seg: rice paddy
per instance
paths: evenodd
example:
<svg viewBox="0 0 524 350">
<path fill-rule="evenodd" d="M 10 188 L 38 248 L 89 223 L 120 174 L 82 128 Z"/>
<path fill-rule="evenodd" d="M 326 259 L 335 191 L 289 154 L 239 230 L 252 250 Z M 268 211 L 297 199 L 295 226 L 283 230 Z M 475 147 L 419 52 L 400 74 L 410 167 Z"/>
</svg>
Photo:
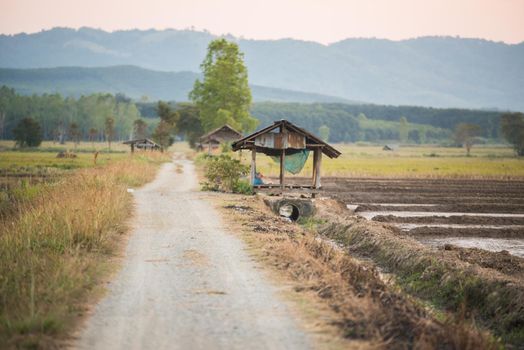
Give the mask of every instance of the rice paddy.
<svg viewBox="0 0 524 350">
<path fill-rule="evenodd" d="M 334 144 L 335 148 L 343 153 L 338 159 L 331 159 L 324 156 L 322 162 L 322 176 L 349 177 L 425 178 L 476 178 L 499 179 L 518 179 L 524 177 L 524 160 L 515 156 L 513 151 L 510 147 L 500 146 L 478 146 L 473 148 L 470 156 L 466 156 L 465 149 L 436 146 L 413 146 L 399 147 L 393 151 L 384 151 L 381 146 L 350 144 Z M 270 177 L 277 177 L 279 173 L 279 165 L 270 158 L 261 154 L 257 154 L 257 170 Z M 312 170 L 312 157 L 310 156 L 301 172 L 295 176 L 311 176 Z M 251 157 L 244 153 L 243 160 L 248 163 Z"/>
</svg>

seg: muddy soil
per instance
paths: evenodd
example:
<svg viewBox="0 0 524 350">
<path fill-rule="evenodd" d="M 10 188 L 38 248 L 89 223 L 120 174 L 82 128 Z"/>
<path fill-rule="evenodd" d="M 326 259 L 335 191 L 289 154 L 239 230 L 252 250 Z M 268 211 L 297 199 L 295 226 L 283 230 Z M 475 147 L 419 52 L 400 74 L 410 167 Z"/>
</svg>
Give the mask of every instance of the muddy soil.
<svg viewBox="0 0 524 350">
<path fill-rule="evenodd" d="M 463 248 L 451 244 L 447 244 L 439 249 L 456 252 L 456 256 L 461 260 L 473 264 L 477 264 L 485 268 L 494 269 L 508 275 L 523 278 L 524 276 L 524 258 L 511 255 L 508 251 L 492 252 L 476 248 Z"/>
<path fill-rule="evenodd" d="M 406 232 L 414 237 L 421 236 L 452 237 L 460 236 L 461 237 L 480 237 L 503 238 L 513 238 L 524 239 L 524 228 L 506 228 L 508 227 L 500 228 L 458 228 L 434 227 L 423 226 L 411 229 Z"/>
<path fill-rule="evenodd" d="M 357 212 L 370 211 L 406 211 L 429 212 L 464 212 L 471 213 L 469 212 L 482 213 L 520 213 L 524 212 L 524 204 L 491 203 L 475 204 L 422 204 L 392 203 L 380 204 L 359 204 L 356 210 Z"/>
<path fill-rule="evenodd" d="M 469 216 L 465 215 L 451 216 L 438 216 L 416 217 L 404 217 L 392 215 L 380 215 L 373 217 L 374 221 L 389 223 L 402 223 L 425 224 L 458 224 L 481 225 L 524 225 L 524 217 L 501 217 L 479 216 Z"/>
<path fill-rule="evenodd" d="M 331 195 L 348 203 L 371 204 L 387 203 L 424 204 L 436 204 L 446 206 L 450 211 L 473 212 L 524 212 L 524 181 L 478 180 L 404 179 L 368 179 L 346 178 L 325 178 L 322 183 L 324 190 Z M 442 208 L 432 208 L 436 211 L 442 211 Z M 432 211 L 431 207 L 427 207 L 423 210 Z"/>
<path fill-rule="evenodd" d="M 402 233 L 411 235 L 428 245 L 441 246 L 452 241 L 469 247 L 476 244 L 485 249 L 497 249 L 507 246 L 512 254 L 520 254 L 520 247 L 524 242 L 524 181 L 486 180 L 422 179 L 369 179 L 347 178 L 324 178 L 323 187 L 327 195 L 343 202 L 358 215 L 374 221 L 390 224 Z M 498 242 L 501 244 L 485 242 L 486 239 L 514 239 L 513 243 Z M 474 238 L 480 238 L 477 242 Z"/>
</svg>

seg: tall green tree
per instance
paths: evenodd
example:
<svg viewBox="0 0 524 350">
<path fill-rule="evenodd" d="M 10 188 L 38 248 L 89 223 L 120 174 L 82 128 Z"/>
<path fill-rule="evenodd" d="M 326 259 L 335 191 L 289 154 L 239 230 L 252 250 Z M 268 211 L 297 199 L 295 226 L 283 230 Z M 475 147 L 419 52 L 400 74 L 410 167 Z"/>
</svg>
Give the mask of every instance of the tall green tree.
<svg viewBox="0 0 524 350">
<path fill-rule="evenodd" d="M 198 140 L 204 133 L 204 131 L 200 120 L 198 108 L 194 104 L 184 103 L 182 104 L 177 104 L 178 109 L 177 110 L 179 117 L 176 126 L 176 131 L 181 134 L 183 134 L 191 147 L 195 147 Z"/>
<path fill-rule="evenodd" d="M 92 127 L 92 128 L 89 129 L 88 135 L 90 142 L 91 140 L 92 146 L 94 149 L 94 142 L 96 137 L 98 133 L 98 131 L 97 129 Z"/>
<path fill-rule="evenodd" d="M 75 148 L 75 150 L 77 146 L 80 141 L 81 136 L 81 132 L 79 127 L 78 124 L 73 122 L 73 123 L 70 124 L 69 128 L 69 132 L 71 140 L 74 142 Z"/>
<path fill-rule="evenodd" d="M 162 149 L 166 149 L 168 147 L 173 144 L 174 140 L 173 133 L 175 131 L 176 123 L 178 119 L 178 113 L 172 110 L 170 106 L 166 102 L 159 101 L 157 108 L 157 113 L 160 118 L 160 121 L 155 130 L 152 136 L 157 143 L 161 145 Z"/>
<path fill-rule="evenodd" d="M 147 137 L 147 128 L 148 126 L 146 122 L 142 119 L 136 119 L 133 124 L 134 128 L 134 138 L 137 139 L 142 139 Z"/>
<path fill-rule="evenodd" d="M 158 124 L 152 136 L 154 141 L 158 143 L 162 147 L 162 151 L 171 145 L 172 145 L 174 141 L 174 137 L 172 136 L 173 130 L 173 126 L 163 120 L 161 120 Z"/>
<path fill-rule="evenodd" d="M 15 99 L 16 95 L 14 89 L 9 88 L 3 85 L 0 89 L 0 139 L 3 139 L 5 135 L 4 134 L 5 126 L 7 118 L 7 111 L 9 107 L 11 102 Z"/>
<path fill-rule="evenodd" d="M 409 131 L 409 125 L 406 117 L 402 116 L 399 121 L 399 135 L 400 141 L 404 143 L 408 141 Z"/>
<path fill-rule="evenodd" d="M 108 143 L 108 148 L 111 149 L 111 143 L 114 137 L 115 133 L 115 120 L 111 117 L 106 117 L 105 122 L 105 129 L 104 127 L 106 139 Z"/>
<path fill-rule="evenodd" d="M 327 125 L 323 125 L 319 127 L 319 135 L 321 139 L 325 142 L 328 142 L 329 139 L 330 129 Z"/>
<path fill-rule="evenodd" d="M 514 149 L 518 156 L 524 156 L 524 114 L 520 113 L 507 113 L 503 115 L 502 114 L 500 123 L 501 125 L 501 131 L 504 137 L 512 144 Z"/>
<path fill-rule="evenodd" d="M 196 80 L 192 91 L 189 96 L 199 109 L 202 125 L 205 131 L 209 131 L 224 124 L 228 124 L 238 130 L 248 132 L 254 130 L 258 121 L 251 116 L 249 110 L 252 100 L 251 92 L 248 83 L 248 73 L 243 61 L 243 53 L 241 53 L 237 44 L 222 38 L 213 41 L 209 44 L 206 57 L 200 67 L 203 74 L 203 80 Z"/>
<path fill-rule="evenodd" d="M 178 116 L 177 112 L 173 110 L 169 104 L 165 102 L 161 101 L 159 101 L 157 107 L 157 114 L 160 119 L 165 122 L 173 126 L 175 126 L 176 122 L 177 122 Z"/>
<path fill-rule="evenodd" d="M 456 143 L 461 145 L 465 147 L 467 151 L 467 154 L 469 157 L 471 148 L 475 141 L 476 136 L 480 135 L 481 129 L 479 125 L 467 123 L 458 123 L 455 129 L 454 137 Z"/>
<path fill-rule="evenodd" d="M 42 140 L 42 130 L 38 122 L 32 118 L 23 118 L 17 125 L 13 130 L 14 137 L 16 141 L 16 144 L 20 147 L 37 147 L 41 144 Z"/>
</svg>

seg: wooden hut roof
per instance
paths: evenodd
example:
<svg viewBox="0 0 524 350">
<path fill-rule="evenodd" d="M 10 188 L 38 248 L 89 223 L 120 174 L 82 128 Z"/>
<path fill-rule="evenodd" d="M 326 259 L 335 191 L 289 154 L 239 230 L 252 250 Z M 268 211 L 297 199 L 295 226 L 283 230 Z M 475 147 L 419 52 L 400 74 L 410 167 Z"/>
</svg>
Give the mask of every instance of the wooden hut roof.
<svg viewBox="0 0 524 350">
<path fill-rule="evenodd" d="M 255 147 L 255 140 L 258 136 L 269 133 L 278 128 L 282 128 L 302 135 L 306 138 L 306 149 L 320 148 L 325 155 L 331 158 L 337 158 L 342 153 L 331 146 L 314 135 L 303 129 L 286 120 L 281 120 L 279 121 L 275 121 L 274 124 L 264 128 L 239 140 L 232 143 L 232 150 L 235 151 L 242 149 L 251 149 Z M 256 148 L 262 153 L 272 153 L 266 150 Z"/>
<path fill-rule="evenodd" d="M 222 131 L 232 132 L 231 133 L 238 138 L 241 138 L 243 135 L 239 132 L 227 124 L 224 125 L 218 128 L 207 133 L 200 137 L 200 140 L 204 141 L 208 139 L 211 140 L 218 140 L 218 138 L 213 136 L 218 133 Z"/>
<path fill-rule="evenodd" d="M 150 139 L 146 138 L 142 139 L 138 139 L 130 140 L 123 142 L 123 144 L 131 144 L 144 143 L 148 143 L 154 146 L 155 147 L 159 147 L 160 149 L 160 145 L 159 145 L 155 142 Z"/>
</svg>

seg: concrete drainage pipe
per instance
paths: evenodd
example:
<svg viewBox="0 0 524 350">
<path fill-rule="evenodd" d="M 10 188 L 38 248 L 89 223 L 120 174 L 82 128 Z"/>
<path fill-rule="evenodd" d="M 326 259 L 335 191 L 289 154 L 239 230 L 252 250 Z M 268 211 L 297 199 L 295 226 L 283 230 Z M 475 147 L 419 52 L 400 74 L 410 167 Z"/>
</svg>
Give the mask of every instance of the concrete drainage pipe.
<svg viewBox="0 0 524 350">
<path fill-rule="evenodd" d="M 290 203 L 285 203 L 285 202 L 280 204 L 279 211 L 279 215 L 283 217 L 287 218 L 293 221 L 294 221 L 298 220 L 300 216 L 300 212 L 298 207 Z"/>
</svg>

